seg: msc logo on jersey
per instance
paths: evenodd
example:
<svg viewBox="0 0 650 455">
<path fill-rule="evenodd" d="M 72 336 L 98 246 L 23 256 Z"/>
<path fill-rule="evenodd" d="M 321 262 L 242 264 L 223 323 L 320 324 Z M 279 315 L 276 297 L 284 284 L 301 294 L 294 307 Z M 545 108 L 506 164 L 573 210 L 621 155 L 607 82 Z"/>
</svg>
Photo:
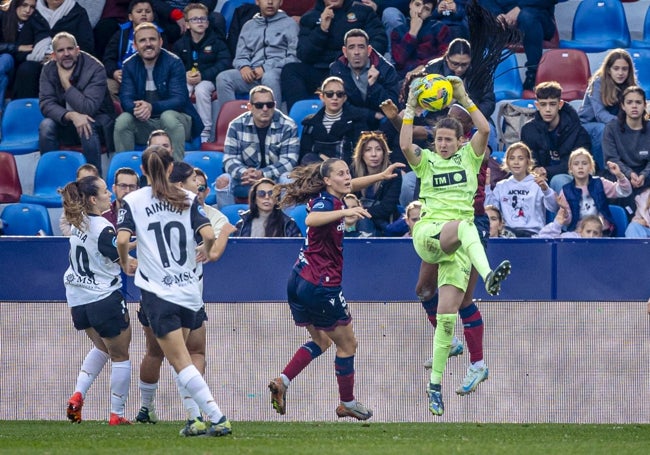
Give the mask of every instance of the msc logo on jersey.
<svg viewBox="0 0 650 455">
<path fill-rule="evenodd" d="M 184 272 L 174 275 L 167 275 L 163 277 L 162 282 L 165 286 L 170 287 L 174 285 L 182 287 L 194 281 L 194 275 L 190 272 Z"/>
<path fill-rule="evenodd" d="M 443 187 L 467 182 L 467 175 L 465 170 L 461 170 L 452 172 L 440 174 L 434 174 L 432 179 L 432 183 L 433 187 Z"/>
</svg>

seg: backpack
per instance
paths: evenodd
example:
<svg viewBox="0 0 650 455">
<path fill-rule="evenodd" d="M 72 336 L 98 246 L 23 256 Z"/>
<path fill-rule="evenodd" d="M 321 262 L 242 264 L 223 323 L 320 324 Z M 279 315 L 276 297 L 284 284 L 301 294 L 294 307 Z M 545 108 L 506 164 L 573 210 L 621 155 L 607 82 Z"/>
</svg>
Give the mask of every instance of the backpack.
<svg viewBox="0 0 650 455">
<path fill-rule="evenodd" d="M 506 102 L 501 102 L 497 115 L 497 128 L 498 150 L 504 150 L 514 143 L 520 141 L 520 135 L 523 125 L 534 118 L 536 110 L 532 101 L 528 102 L 531 107 L 518 105 L 520 103 Z"/>
</svg>

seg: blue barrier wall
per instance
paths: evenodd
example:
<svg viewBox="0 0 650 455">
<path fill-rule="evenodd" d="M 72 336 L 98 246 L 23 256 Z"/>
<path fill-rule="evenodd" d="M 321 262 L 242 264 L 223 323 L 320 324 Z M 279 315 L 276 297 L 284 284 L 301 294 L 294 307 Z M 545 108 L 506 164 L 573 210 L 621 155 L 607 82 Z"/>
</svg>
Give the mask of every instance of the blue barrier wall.
<svg viewBox="0 0 650 455">
<path fill-rule="evenodd" d="M 650 241 L 629 239 L 561 240 L 527 239 L 496 239 L 490 242 L 488 253 L 492 264 L 507 258 L 512 262 L 513 270 L 497 298 L 489 297 L 480 286 L 476 293 L 477 298 L 496 300 L 644 301 L 650 297 Z M 300 239 L 231 239 L 221 260 L 205 266 L 204 300 L 208 302 L 283 301 L 286 297 L 286 280 L 302 243 Z M 346 298 L 353 301 L 415 301 L 414 289 L 420 262 L 408 239 L 345 239 L 344 289 Z M 69 244 L 67 238 L 51 237 L 35 237 L 23 238 L 1 237 L 0 242 L 0 301 L 40 301 L 65 300 L 63 274 L 67 266 Z M 130 278 L 128 284 L 129 300 L 137 300 L 139 295 Z"/>
</svg>

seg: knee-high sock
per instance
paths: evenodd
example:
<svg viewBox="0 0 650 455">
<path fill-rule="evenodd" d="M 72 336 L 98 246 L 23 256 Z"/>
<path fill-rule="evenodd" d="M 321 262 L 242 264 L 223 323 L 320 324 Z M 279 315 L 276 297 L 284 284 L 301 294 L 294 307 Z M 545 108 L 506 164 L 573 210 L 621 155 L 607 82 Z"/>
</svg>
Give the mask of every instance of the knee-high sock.
<svg viewBox="0 0 650 455">
<path fill-rule="evenodd" d="M 144 382 L 140 379 L 138 386 L 140 391 L 141 401 L 141 407 L 145 407 L 149 410 L 155 410 L 155 399 L 156 393 L 158 386 L 157 382 L 152 384 Z"/>
<path fill-rule="evenodd" d="M 435 333 L 433 345 L 433 358 L 432 369 L 429 381 L 433 384 L 441 384 L 442 378 L 447 362 L 452 340 L 454 333 L 457 314 L 437 314 L 437 320 L 438 324 Z"/>
<path fill-rule="evenodd" d="M 425 310 L 427 314 L 428 320 L 435 329 L 437 322 L 437 317 L 438 297 L 438 293 L 436 292 L 433 297 L 425 301 L 421 301 L 422 306 Z"/>
<path fill-rule="evenodd" d="M 479 308 L 473 302 L 471 305 L 459 311 L 459 312 L 463 325 L 464 336 L 470 353 L 470 361 L 473 363 L 483 360 L 483 340 L 484 326 Z"/>
<path fill-rule="evenodd" d="M 125 404 L 127 400 L 129 391 L 131 374 L 131 363 L 129 359 L 125 361 L 112 363 L 110 383 L 111 393 L 111 413 L 114 413 L 120 416 L 124 416 Z"/>
<path fill-rule="evenodd" d="M 487 258 L 485 250 L 481 242 L 476 228 L 473 223 L 462 220 L 458 226 L 458 237 L 462 244 L 462 248 L 464 248 L 468 255 L 472 264 L 476 269 L 481 277 L 485 280 L 491 269 Z"/>
<path fill-rule="evenodd" d="M 285 367 L 282 372 L 290 381 L 294 378 L 315 359 L 322 354 L 321 348 L 314 341 L 309 341 L 303 345 L 295 352 L 293 357 Z"/>
<path fill-rule="evenodd" d="M 106 363 L 110 358 L 108 354 L 96 348 L 94 348 L 89 351 L 84 360 L 80 369 L 75 388 L 75 392 L 77 391 L 81 393 L 84 397 L 95 379 L 101 371 Z"/>
<path fill-rule="evenodd" d="M 196 367 L 190 364 L 178 373 L 178 381 L 190 394 L 194 400 L 205 414 L 210 422 L 215 423 L 219 421 L 224 415 L 215 401 L 207 384 Z"/>
<path fill-rule="evenodd" d="M 186 410 L 187 417 L 190 421 L 202 416 L 198 405 L 189 392 L 183 385 L 179 383 L 178 379 L 178 375 L 175 371 L 173 367 L 169 366 L 171 367 L 172 376 L 175 382 L 185 410 Z"/>
<path fill-rule="evenodd" d="M 355 402 L 354 393 L 354 356 L 343 358 L 336 356 L 335 359 L 335 367 L 336 377 L 339 389 L 340 401 L 346 403 Z"/>
</svg>

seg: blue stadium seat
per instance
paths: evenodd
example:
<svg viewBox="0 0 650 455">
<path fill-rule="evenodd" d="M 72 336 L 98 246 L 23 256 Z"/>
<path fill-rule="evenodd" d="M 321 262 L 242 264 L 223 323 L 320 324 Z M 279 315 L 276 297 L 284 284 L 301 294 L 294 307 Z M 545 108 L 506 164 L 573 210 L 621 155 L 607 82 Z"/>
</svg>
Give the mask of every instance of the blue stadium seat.
<svg viewBox="0 0 650 455">
<path fill-rule="evenodd" d="M 34 195 L 23 194 L 19 202 L 44 205 L 46 207 L 62 207 L 62 201 L 58 189 L 63 187 L 68 183 L 76 180 L 76 171 L 81 165 L 86 164 L 86 160 L 84 156 L 81 152 L 67 151 L 54 151 L 43 154 L 39 159 L 36 170 L 34 181 Z"/>
<path fill-rule="evenodd" d="M 494 91 L 496 102 L 506 99 L 518 99 L 522 97 L 523 86 L 519 70 L 517 58 L 515 54 L 511 54 L 497 66 L 495 71 L 494 86 Z"/>
<path fill-rule="evenodd" d="M 646 12 L 644 20 L 642 35 L 642 40 L 631 40 L 631 47 L 636 49 L 643 48 L 650 48 L 650 6 Z"/>
<path fill-rule="evenodd" d="M 630 34 L 624 7 L 619 0 L 582 0 L 576 10 L 573 20 L 571 40 L 560 40 L 560 48 L 579 49 L 585 52 L 602 52 L 614 48 L 625 48 L 630 46 Z"/>
<path fill-rule="evenodd" d="M 130 151 L 128 152 L 119 152 L 112 155 L 106 177 L 106 181 L 109 191 L 112 191 L 112 187 L 114 183 L 114 177 L 115 173 L 119 168 L 126 167 L 133 169 L 140 177 L 142 174 L 141 166 L 142 162 L 142 151 Z"/>
<path fill-rule="evenodd" d="M 216 192 L 214 188 L 214 183 L 217 177 L 223 173 L 223 152 L 205 151 L 194 151 L 185 153 L 184 161 L 194 167 L 200 168 L 207 175 L 207 184 L 210 186 L 211 190 L 205 201 L 208 205 L 212 205 L 216 204 Z"/>
<path fill-rule="evenodd" d="M 322 101 L 319 99 L 307 99 L 297 101 L 291 108 L 289 115 L 296 123 L 298 128 L 298 137 L 300 137 L 302 132 L 303 127 L 301 123 L 304 118 L 308 115 L 312 114 L 318 111 L 323 105 Z"/>
<path fill-rule="evenodd" d="M 241 219 L 240 214 L 241 213 L 248 210 L 249 208 L 248 204 L 231 204 L 218 209 L 228 218 L 230 223 L 234 226 Z"/>
<path fill-rule="evenodd" d="M 307 228 L 305 221 L 306 217 L 308 213 L 306 208 L 306 204 L 301 204 L 294 207 L 291 211 L 290 215 L 295 221 L 299 227 L 301 231 L 303 236 L 307 236 L 306 232 Z"/>
<path fill-rule="evenodd" d="M 226 22 L 226 30 L 229 32 L 230 25 L 232 21 L 234 13 L 236 8 L 246 3 L 251 4 L 255 4 L 255 0 L 227 0 L 223 5 L 220 12 L 223 15 Z"/>
<path fill-rule="evenodd" d="M 642 87 L 646 92 L 646 94 L 650 93 L 650 47 L 646 48 L 636 49 L 633 48 L 628 50 L 632 58 L 636 72 L 637 80 L 638 85 Z"/>
<path fill-rule="evenodd" d="M 22 190 L 15 158 L 11 153 L 4 152 L 0 152 L 0 203 L 12 203 L 19 202 Z"/>
<path fill-rule="evenodd" d="M 609 208 L 614 220 L 614 224 L 616 228 L 616 237 L 625 237 L 625 232 L 628 225 L 628 220 L 626 212 L 624 208 L 620 206 L 610 204 Z"/>
<path fill-rule="evenodd" d="M 4 224 L 4 235 L 26 235 L 33 236 L 38 235 L 41 230 L 47 235 L 53 235 L 51 223 L 47 208 L 38 204 L 16 203 L 5 206 L 0 217 Z"/>
<path fill-rule="evenodd" d="M 44 119 L 39 107 L 39 100 L 36 98 L 24 98 L 10 101 L 6 107 L 2 119 L 2 139 L 0 142 L 0 150 L 11 153 L 15 155 L 27 154 L 39 150 L 39 128 L 40 122 Z"/>
</svg>

